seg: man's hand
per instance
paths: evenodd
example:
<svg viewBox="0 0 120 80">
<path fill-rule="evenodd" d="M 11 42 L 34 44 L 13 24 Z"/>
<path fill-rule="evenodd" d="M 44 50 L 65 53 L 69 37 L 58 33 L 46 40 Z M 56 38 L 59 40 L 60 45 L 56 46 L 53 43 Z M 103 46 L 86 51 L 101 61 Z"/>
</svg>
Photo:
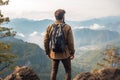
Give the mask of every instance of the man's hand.
<svg viewBox="0 0 120 80">
<path fill-rule="evenodd" d="M 74 59 L 74 55 L 71 55 L 70 58 L 72 61 Z"/>
<path fill-rule="evenodd" d="M 46 55 L 49 57 L 47 58 L 50 58 L 50 54 Z"/>
</svg>

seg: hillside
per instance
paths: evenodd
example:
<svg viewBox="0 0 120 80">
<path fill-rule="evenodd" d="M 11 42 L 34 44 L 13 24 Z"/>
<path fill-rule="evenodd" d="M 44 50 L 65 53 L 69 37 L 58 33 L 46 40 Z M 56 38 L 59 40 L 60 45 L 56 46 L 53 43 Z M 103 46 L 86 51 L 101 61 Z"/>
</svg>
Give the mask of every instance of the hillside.
<svg viewBox="0 0 120 80">
<path fill-rule="evenodd" d="M 94 30 L 85 28 L 83 29 L 75 29 L 74 32 L 75 44 L 77 44 L 77 47 L 89 45 L 96 45 L 108 42 L 109 41 L 116 39 L 120 37 L 120 34 L 118 32 L 106 30 Z"/>
<path fill-rule="evenodd" d="M 97 65 L 96 63 L 98 62 L 103 63 L 103 58 L 106 58 L 104 57 L 106 56 L 101 53 L 107 48 L 111 48 L 115 47 L 119 49 L 120 49 L 120 38 L 113 40 L 106 43 L 101 44 L 97 45 L 98 48 L 91 50 L 93 49 L 89 50 L 91 49 L 87 50 L 79 51 L 78 52 L 75 57 L 76 57 L 74 61 L 73 60 L 73 65 L 82 70 L 80 72 L 83 70 L 84 71 L 90 71 L 96 68 L 102 68 L 98 66 Z"/>
<path fill-rule="evenodd" d="M 11 37 L 6 37 L 8 38 L 4 38 L 0 40 L 2 42 L 8 43 L 11 44 L 11 49 L 14 54 L 17 55 L 17 59 L 15 65 L 16 66 L 27 66 L 31 67 L 40 78 L 42 80 L 49 80 L 51 68 L 51 60 L 49 60 L 45 54 L 44 50 L 39 47 L 38 45 L 31 43 L 25 42 L 22 40 Z M 63 80 L 64 78 L 65 71 L 64 70 L 63 65 L 60 64 L 58 76 L 59 80 Z M 82 71 L 82 69 L 75 67 L 77 66 L 72 65 L 74 73 L 73 71 L 72 73 L 73 77 L 80 71 Z M 2 78 L 3 78 L 7 75 L 11 73 L 11 71 L 9 71 L 9 72 L 3 75 L 2 74 Z"/>
<path fill-rule="evenodd" d="M 6 37 L 8 38 L 4 38 L 0 40 L 2 42 L 3 42 L 11 44 L 11 50 L 16 56 L 17 54 L 17 62 L 16 60 L 15 65 L 21 66 L 25 66 L 24 65 L 32 67 L 35 72 L 44 79 L 45 77 L 45 79 L 50 75 L 45 73 L 50 73 L 50 69 L 51 68 L 47 67 L 50 63 L 48 59 L 45 54 L 45 53 L 38 45 L 22 41 L 22 40 L 11 37 Z"/>
</svg>

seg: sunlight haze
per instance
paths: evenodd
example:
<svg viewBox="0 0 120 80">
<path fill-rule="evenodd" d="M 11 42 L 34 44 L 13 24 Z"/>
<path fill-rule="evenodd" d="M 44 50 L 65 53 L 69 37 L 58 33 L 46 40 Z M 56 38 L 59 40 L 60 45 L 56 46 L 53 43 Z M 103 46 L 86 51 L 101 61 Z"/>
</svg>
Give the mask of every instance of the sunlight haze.
<svg viewBox="0 0 120 80">
<path fill-rule="evenodd" d="M 54 19 L 54 11 L 57 9 L 62 8 L 60 9 L 65 9 L 67 14 L 66 15 L 66 19 L 69 20 L 84 20 L 94 18 L 104 17 L 109 16 L 120 16 L 120 0 L 10 0 L 9 5 L 0 7 L 2 8 L 2 13 L 3 13 L 8 16 L 10 16 L 10 18 L 25 18 L 38 20 L 39 18 L 39 20 L 44 19 Z"/>
</svg>

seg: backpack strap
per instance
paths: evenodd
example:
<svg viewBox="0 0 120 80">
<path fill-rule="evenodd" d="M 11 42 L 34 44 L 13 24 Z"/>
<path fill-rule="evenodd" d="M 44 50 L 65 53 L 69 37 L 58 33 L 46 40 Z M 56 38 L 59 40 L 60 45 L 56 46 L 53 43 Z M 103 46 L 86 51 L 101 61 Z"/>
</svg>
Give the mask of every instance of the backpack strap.
<svg viewBox="0 0 120 80">
<path fill-rule="evenodd" d="M 49 32 L 50 32 L 49 38 L 50 37 L 51 37 L 54 26 L 55 27 L 59 25 L 54 23 L 52 25 L 51 23 L 51 28 Z M 67 24 L 64 23 L 62 24 L 61 25 L 61 29 Z"/>
<path fill-rule="evenodd" d="M 64 22 L 62 25 L 62 28 L 65 27 L 66 24 Z"/>
</svg>

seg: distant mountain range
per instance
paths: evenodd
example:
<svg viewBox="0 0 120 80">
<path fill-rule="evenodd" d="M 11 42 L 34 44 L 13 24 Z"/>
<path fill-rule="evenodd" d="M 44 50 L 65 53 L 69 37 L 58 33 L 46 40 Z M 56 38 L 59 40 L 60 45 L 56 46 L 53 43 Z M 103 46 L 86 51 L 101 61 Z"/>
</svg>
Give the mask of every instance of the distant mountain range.
<svg viewBox="0 0 120 80">
<path fill-rule="evenodd" d="M 55 21 L 47 19 L 41 20 L 31 20 L 23 18 L 15 18 L 17 19 L 13 19 L 7 24 L 5 24 L 5 26 L 9 26 L 16 29 L 19 33 L 20 32 L 22 31 L 23 33 L 27 32 L 25 31 L 28 30 L 27 33 L 32 32 L 34 30 L 38 30 L 42 32 L 44 32 L 47 26 Z M 81 27 L 82 26 L 86 28 L 87 27 L 89 27 L 95 24 L 97 24 L 101 26 L 105 26 L 106 29 L 117 30 L 120 26 L 120 16 L 108 16 L 110 17 L 96 18 L 92 19 L 83 21 L 66 21 L 66 23 L 71 25 L 73 28 L 77 26 L 77 27 Z M 28 29 L 29 26 L 29 31 Z"/>
<path fill-rule="evenodd" d="M 73 30 L 75 37 L 75 43 L 78 43 L 82 46 L 85 45 L 93 44 L 102 43 L 112 40 L 118 37 L 119 37 L 120 27 L 120 16 L 108 16 L 110 17 L 106 17 L 100 18 L 92 19 L 84 21 L 66 21 L 67 24 L 72 25 L 70 26 L 74 29 Z M 54 22 L 53 20 L 47 20 L 49 19 L 41 20 L 32 20 L 21 18 L 15 18 L 17 19 L 13 19 L 8 23 L 3 25 L 5 26 L 9 26 L 13 28 L 18 32 L 17 34 L 17 38 L 19 38 L 29 42 L 35 43 L 39 44 L 43 49 L 43 36 L 48 25 Z M 77 45 L 79 44 L 75 44 Z"/>
<path fill-rule="evenodd" d="M 108 17 L 99 18 L 97 19 L 98 18 L 94 19 L 88 20 L 80 22 L 81 24 L 81 26 L 89 26 L 95 24 L 99 24 L 97 25 L 103 26 L 107 29 L 113 31 L 115 31 L 120 32 L 120 16 L 110 16 Z"/>
<path fill-rule="evenodd" d="M 13 28 L 18 32 L 20 32 L 24 34 L 29 34 L 33 32 L 34 31 L 39 31 L 40 33 L 44 32 L 47 26 L 53 22 L 52 20 L 44 19 L 46 20 L 41 20 L 39 21 L 38 19 L 38 21 L 26 19 L 24 18 L 15 18 L 17 19 L 13 19 L 7 24 L 5 24 L 5 26 L 9 26 Z"/>
<path fill-rule="evenodd" d="M 75 29 L 74 32 L 75 42 L 78 46 L 76 47 L 91 45 L 96 45 L 108 42 L 109 41 L 116 39 L 120 37 L 120 34 L 118 32 L 106 30 L 93 30 L 86 28 L 87 29 L 83 28 L 85 29 Z"/>
</svg>

